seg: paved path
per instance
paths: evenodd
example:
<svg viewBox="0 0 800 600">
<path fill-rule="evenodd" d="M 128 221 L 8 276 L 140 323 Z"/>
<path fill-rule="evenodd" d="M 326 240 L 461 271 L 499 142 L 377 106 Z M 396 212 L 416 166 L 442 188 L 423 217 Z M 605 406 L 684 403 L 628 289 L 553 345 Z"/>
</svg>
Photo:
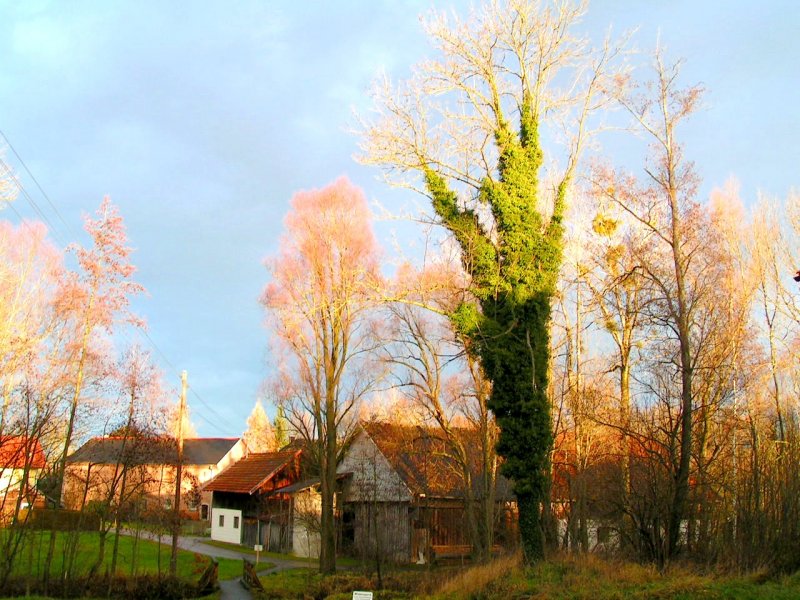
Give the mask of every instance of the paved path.
<svg viewBox="0 0 800 600">
<path fill-rule="evenodd" d="M 178 544 L 180 548 L 200 554 L 211 556 L 217 558 L 246 559 L 255 563 L 255 557 L 252 553 L 238 551 L 234 549 L 222 548 L 206 543 L 207 538 L 186 536 L 188 537 L 180 537 Z M 260 557 L 260 562 L 268 562 L 276 565 L 267 571 L 260 571 L 260 574 L 268 573 L 297 568 L 316 568 L 319 564 L 315 561 L 311 562 L 289 556 L 278 558 L 273 555 Z"/>
<path fill-rule="evenodd" d="M 254 563 L 256 557 L 249 553 L 227 548 L 222 548 L 205 543 L 208 538 L 189 536 L 178 536 L 178 547 L 188 551 L 217 558 L 224 558 L 237 560 L 246 559 Z M 269 557 L 260 557 L 260 562 L 268 562 L 274 564 L 272 568 L 259 572 L 259 576 L 285 570 L 299 568 L 317 567 L 317 562 L 310 562 L 288 556 L 284 558 Z M 249 590 L 245 589 L 241 583 L 240 577 L 232 580 L 220 581 L 221 600 L 252 600 L 252 595 Z M 140 537 L 154 541 L 158 539 L 156 535 L 144 531 L 140 533 Z M 171 543 L 171 536 L 162 536 L 161 543 Z M 131 531 L 122 530 L 125 535 L 134 535 Z"/>
<path fill-rule="evenodd" d="M 253 597 L 250 591 L 243 586 L 240 579 L 219 581 L 220 589 L 220 600 L 252 600 Z"/>
</svg>

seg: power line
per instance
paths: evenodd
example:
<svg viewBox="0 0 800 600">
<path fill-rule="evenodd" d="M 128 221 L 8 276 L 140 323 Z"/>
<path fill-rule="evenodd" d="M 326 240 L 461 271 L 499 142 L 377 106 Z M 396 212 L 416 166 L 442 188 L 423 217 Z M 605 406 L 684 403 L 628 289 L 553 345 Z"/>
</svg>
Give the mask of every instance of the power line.
<svg viewBox="0 0 800 600">
<path fill-rule="evenodd" d="M 226 426 L 231 427 L 232 424 L 218 412 L 198 394 L 196 390 L 190 385 L 189 389 L 192 394 L 209 412 Z M 171 370 L 175 373 L 179 373 L 178 369 L 173 365 L 165 354 L 157 345 L 146 330 L 140 329 L 140 333 L 144 336 Z M 218 428 L 218 424 L 207 420 L 203 417 L 208 423 L 213 425 Z"/>
<path fill-rule="evenodd" d="M 190 384 L 189 390 L 210 414 L 218 420 L 214 421 L 211 420 L 198 411 L 194 414 L 218 431 L 224 432 L 222 425 L 230 429 L 235 429 L 230 422 L 210 406 L 211 405 L 202 398 Z M 145 329 L 138 328 L 138 333 L 142 335 L 159 356 L 169 369 L 172 375 L 180 376 L 180 372 L 156 343 Z M 128 330 L 123 333 L 128 337 Z M 127 339 L 130 343 L 130 338 Z"/>
<path fill-rule="evenodd" d="M 20 193 L 29 203 L 38 217 L 47 224 L 51 233 L 61 245 L 65 245 L 64 240 L 55 229 L 52 223 L 36 203 L 33 198 L 16 175 L 10 165 L 0 156 L 0 165 L 11 182 L 16 186 Z M 13 210 L 22 221 L 25 221 L 15 208 Z M 8 205 L 13 207 L 11 200 L 7 199 L 6 202 Z"/>
<path fill-rule="evenodd" d="M 48 225 L 53 235 L 62 246 L 66 246 L 64 239 L 59 235 L 52 223 L 41 209 L 7 162 L 0 156 L 0 164 L 23 196 L 31 206 L 36 214 Z M 66 232 L 76 237 L 72 229 L 67 222 L 8 138 L 0 128 L 0 136 L 22 166 L 63 226 Z M 217 421 L 211 420 L 198 411 L 196 415 L 216 430 L 224 431 L 220 424 L 233 430 L 232 424 L 199 395 L 195 389 L 190 386 L 190 391 L 198 401 Z M 180 374 L 178 370 L 161 349 L 144 329 L 139 329 L 140 332 L 173 373 Z M 28 224 L 10 200 L 5 201 L 23 225 Z M 123 332 L 126 337 L 128 332 Z"/>
<path fill-rule="evenodd" d="M 34 175 L 8 138 L 2 129 L 0 129 L 0 135 L 16 157 L 19 162 L 23 167 L 28 175 L 34 183 L 51 208 L 56 214 L 67 232 L 71 234 L 74 233 L 70 226 L 60 213 Z"/>
</svg>

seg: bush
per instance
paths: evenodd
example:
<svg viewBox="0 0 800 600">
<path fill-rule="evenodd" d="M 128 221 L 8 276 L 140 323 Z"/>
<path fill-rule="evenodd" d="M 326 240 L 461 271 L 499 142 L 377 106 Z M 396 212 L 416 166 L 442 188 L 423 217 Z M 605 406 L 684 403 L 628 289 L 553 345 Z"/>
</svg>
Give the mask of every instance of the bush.
<svg viewBox="0 0 800 600">
<path fill-rule="evenodd" d="M 77 531 L 97 531 L 100 526 L 100 515 L 84 512 L 62 509 L 34 509 L 30 514 L 26 526 L 38 530 Z"/>
<path fill-rule="evenodd" d="M 46 592 L 48 596 L 66 598 L 97 597 L 107 597 L 134 600 L 138 599 L 145 600 L 178 600 L 184 598 L 196 598 L 203 595 L 195 583 L 176 578 L 151 575 L 145 575 L 134 577 L 115 577 L 110 580 L 102 577 L 61 580 L 55 579 L 50 581 L 46 589 L 43 582 L 19 577 L 10 579 L 0 590 L 0 596 L 25 596 L 28 589 L 34 594 L 42 594 Z"/>
</svg>

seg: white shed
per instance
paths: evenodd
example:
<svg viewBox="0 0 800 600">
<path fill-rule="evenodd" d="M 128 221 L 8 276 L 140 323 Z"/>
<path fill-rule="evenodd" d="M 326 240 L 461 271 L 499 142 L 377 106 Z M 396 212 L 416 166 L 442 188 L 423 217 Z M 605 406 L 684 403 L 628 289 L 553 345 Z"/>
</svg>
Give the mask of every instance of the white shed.
<svg viewBox="0 0 800 600">
<path fill-rule="evenodd" d="M 242 538 L 242 511 L 233 509 L 212 508 L 211 521 L 211 540 L 220 541 L 235 544 L 241 544 Z"/>
</svg>

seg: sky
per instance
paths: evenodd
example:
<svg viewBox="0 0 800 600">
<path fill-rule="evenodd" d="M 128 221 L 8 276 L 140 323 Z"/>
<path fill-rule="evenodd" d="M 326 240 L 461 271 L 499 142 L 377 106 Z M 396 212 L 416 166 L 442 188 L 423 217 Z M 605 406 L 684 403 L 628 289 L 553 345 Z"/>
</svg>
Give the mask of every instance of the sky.
<svg viewBox="0 0 800 600">
<path fill-rule="evenodd" d="M 15 168 L 25 191 L 48 219 L 54 241 L 61 246 L 82 238 L 82 216 L 94 211 L 108 194 L 125 219 L 139 282 L 149 291 L 133 307 L 149 324 L 143 344 L 151 349 L 173 388 L 179 388 L 179 371 L 188 370 L 192 419 L 201 436 L 238 436 L 277 358 L 271 355 L 259 295 L 268 278 L 262 259 L 275 253 L 291 196 L 297 190 L 321 187 L 343 174 L 364 189 L 369 200 L 397 209 L 418 200 L 408 192 L 387 188 L 376 169 L 356 164 L 357 139 L 351 132 L 353 110 L 369 111 L 368 87 L 381 70 L 394 79 L 407 76 L 412 65 L 430 54 L 418 17 L 431 10 L 469 11 L 470 2 L 369 0 L 236 2 L 80 1 L 0 0 L 0 129 L 14 148 L 5 148 L 5 160 Z M 685 58 L 684 82 L 701 83 L 707 90 L 704 106 L 681 134 L 687 152 L 702 178 L 700 198 L 735 175 L 746 203 L 761 193 L 781 198 L 800 185 L 800 115 L 800 10 L 794 1 L 595 0 L 581 26 L 598 44 L 610 26 L 615 33 L 637 27 L 632 45 L 647 51 L 659 41 L 671 58 Z M 410 243 L 417 232 L 409 225 L 378 221 L 375 228 L 389 258 L 393 236 Z M 0 210 L 0 219 L 36 218 L 34 208 L 23 193 L 11 209 Z"/>
</svg>

